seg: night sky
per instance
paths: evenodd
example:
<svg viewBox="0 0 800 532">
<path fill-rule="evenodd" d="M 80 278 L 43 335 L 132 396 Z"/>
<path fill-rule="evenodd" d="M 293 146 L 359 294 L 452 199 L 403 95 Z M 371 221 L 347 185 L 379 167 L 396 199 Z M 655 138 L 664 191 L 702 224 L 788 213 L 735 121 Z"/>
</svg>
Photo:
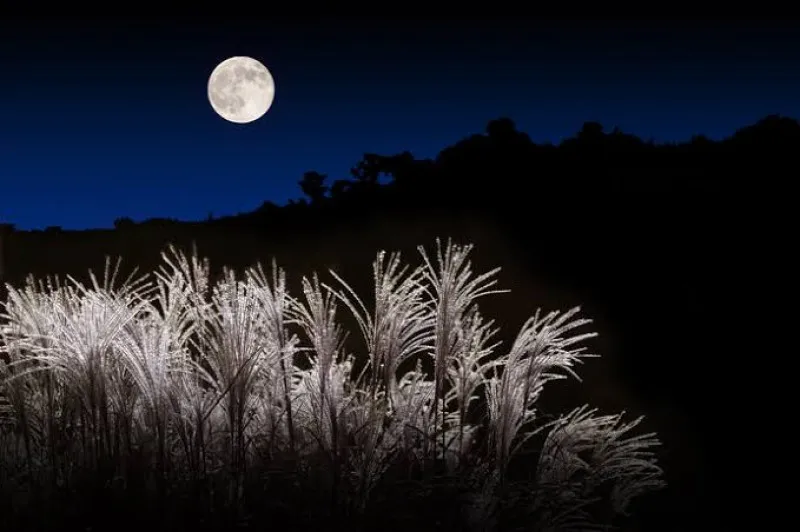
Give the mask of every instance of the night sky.
<svg viewBox="0 0 800 532">
<path fill-rule="evenodd" d="M 536 141 L 560 141 L 591 119 L 657 141 L 685 140 L 697 133 L 720 139 L 772 112 L 800 118 L 800 31 L 787 26 L 728 24 L 579 23 L 532 21 L 445 22 L 322 20 L 312 23 L 295 20 L 234 22 L 221 17 L 215 21 L 101 20 L 86 22 L 9 18 L 0 23 L 0 185 L 0 220 L 26 230 L 57 225 L 67 229 L 112 227 L 114 219 L 125 215 L 138 221 L 153 217 L 196 220 L 251 211 L 267 200 L 280 204 L 303 195 L 296 183 L 308 169 L 345 179 L 364 152 L 392 154 L 409 149 L 416 157 L 433 157 L 441 149 L 470 134 L 482 132 L 490 119 L 508 115 Z M 213 112 L 207 100 L 207 79 L 216 63 L 234 54 L 256 57 L 271 70 L 277 85 L 273 106 L 261 120 L 244 126 L 225 122 Z"/>
</svg>

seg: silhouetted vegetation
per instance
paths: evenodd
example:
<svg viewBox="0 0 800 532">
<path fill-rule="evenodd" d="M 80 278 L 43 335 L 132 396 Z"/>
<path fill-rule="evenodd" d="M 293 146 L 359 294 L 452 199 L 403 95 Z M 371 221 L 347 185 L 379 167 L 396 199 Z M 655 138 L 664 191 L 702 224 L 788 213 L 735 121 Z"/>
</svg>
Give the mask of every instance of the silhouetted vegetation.
<svg viewBox="0 0 800 532">
<path fill-rule="evenodd" d="M 27 275 L 68 274 L 84 279 L 86 269 L 101 266 L 104 255 L 123 256 L 126 264 L 153 270 L 168 241 L 187 249 L 194 243 L 216 268 L 225 265 L 238 269 L 276 257 L 281 265 L 300 274 L 332 266 L 351 277 L 365 278 L 357 292 L 369 285 L 369 274 L 361 269 L 378 248 L 412 250 L 417 243 L 442 235 L 476 243 L 478 267 L 502 265 L 501 283 L 512 288 L 515 295 L 488 309 L 502 323 L 517 324 L 536 307 L 558 308 L 580 303 L 597 323 L 604 352 L 614 363 L 611 373 L 587 373 L 587 385 L 600 397 L 599 404 L 646 414 L 665 441 L 664 465 L 669 484 L 663 508 L 653 508 L 657 524 L 666 528 L 676 519 L 714 526 L 718 519 L 717 491 L 726 465 L 712 441 L 730 422 L 725 393 L 711 389 L 725 384 L 725 362 L 730 355 L 727 320 L 739 296 L 730 268 L 749 259 L 748 232 L 740 229 L 760 197 L 797 172 L 800 123 L 792 118 L 771 115 L 719 142 L 699 135 L 685 142 L 658 144 L 591 122 L 557 145 L 535 143 L 507 117 L 491 121 L 483 134 L 473 135 L 443 149 L 435 159 L 417 159 L 411 153 L 363 155 L 348 177 L 325 175 L 311 169 L 298 180 L 302 197 L 282 207 L 268 201 L 253 212 L 189 223 L 158 219 L 138 223 L 120 217 L 113 231 L 9 231 L 5 238 L 5 280 L 19 286 Z"/>
<path fill-rule="evenodd" d="M 136 225 L 132 219 L 128 217 L 121 217 L 114 220 L 114 225 L 115 229 L 125 229 L 130 228 Z"/>
</svg>

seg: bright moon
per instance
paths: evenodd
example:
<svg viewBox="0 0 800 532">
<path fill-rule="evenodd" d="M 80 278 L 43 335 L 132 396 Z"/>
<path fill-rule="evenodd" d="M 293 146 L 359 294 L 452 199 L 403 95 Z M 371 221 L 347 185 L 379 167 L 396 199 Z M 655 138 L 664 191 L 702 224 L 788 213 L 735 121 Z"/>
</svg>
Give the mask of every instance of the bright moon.
<svg viewBox="0 0 800 532">
<path fill-rule="evenodd" d="M 211 73 L 208 84 L 208 96 L 210 104 L 216 113 L 226 120 L 234 123 L 243 124 L 252 122 L 262 117 L 273 104 L 275 88 L 273 77 L 267 68 L 258 60 L 248 57 L 238 56 L 229 58 L 220 63 Z"/>
</svg>

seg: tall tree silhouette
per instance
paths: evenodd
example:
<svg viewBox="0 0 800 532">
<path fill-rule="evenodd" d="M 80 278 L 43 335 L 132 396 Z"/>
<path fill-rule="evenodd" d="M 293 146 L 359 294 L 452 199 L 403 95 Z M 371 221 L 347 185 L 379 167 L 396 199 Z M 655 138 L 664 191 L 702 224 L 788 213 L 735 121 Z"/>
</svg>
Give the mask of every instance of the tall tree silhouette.
<svg viewBox="0 0 800 532">
<path fill-rule="evenodd" d="M 298 182 L 303 192 L 310 200 L 311 204 L 320 204 L 325 198 L 328 188 L 324 183 L 328 176 L 315 171 L 309 171 L 304 173 L 303 178 Z"/>
<path fill-rule="evenodd" d="M 374 185 L 378 183 L 380 175 L 383 171 L 383 157 L 379 155 L 371 153 L 366 153 L 357 165 L 351 169 L 351 174 L 357 182 L 366 185 Z"/>
</svg>

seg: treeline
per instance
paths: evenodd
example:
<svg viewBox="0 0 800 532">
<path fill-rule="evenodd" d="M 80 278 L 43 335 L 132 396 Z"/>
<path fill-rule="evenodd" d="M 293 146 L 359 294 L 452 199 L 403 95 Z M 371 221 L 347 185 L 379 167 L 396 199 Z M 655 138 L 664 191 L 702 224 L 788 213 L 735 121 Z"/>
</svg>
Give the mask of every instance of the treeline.
<svg viewBox="0 0 800 532">
<path fill-rule="evenodd" d="M 308 171 L 298 183 L 305 197 L 282 208 L 267 202 L 252 216 L 276 216 L 279 212 L 340 210 L 344 216 L 348 211 L 419 207 L 464 207 L 500 210 L 534 202 L 559 207 L 557 199 L 579 201 L 588 204 L 623 199 L 635 195 L 647 202 L 647 195 L 687 195 L 699 199 L 710 193 L 718 194 L 753 181 L 754 175 L 735 175 L 735 169 L 770 170 L 775 178 L 797 169 L 794 152 L 800 145 L 800 123 L 790 118 L 770 116 L 720 141 L 713 141 L 703 136 L 696 136 L 684 143 L 657 144 L 614 129 L 607 133 L 601 124 L 589 122 L 574 136 L 556 145 L 535 143 L 508 118 L 490 121 L 484 134 L 471 136 L 441 151 L 435 160 L 417 159 L 409 152 L 391 155 L 366 154 L 351 171 L 350 178 L 331 180 L 329 176 L 315 171 Z M 548 194 L 565 194 L 563 198 L 546 198 Z M 760 175 L 758 179 L 767 179 L 771 176 Z"/>
<path fill-rule="evenodd" d="M 319 219 L 347 221 L 375 213 L 421 209 L 454 209 L 506 214 L 520 208 L 557 213 L 566 201 L 585 214 L 608 213 L 609 207 L 623 205 L 643 216 L 674 200 L 693 208 L 720 208 L 738 192 L 758 192 L 766 182 L 774 184 L 797 173 L 798 165 L 795 154 L 800 145 L 800 121 L 773 114 L 717 142 L 699 134 L 684 142 L 658 144 L 594 122 L 586 122 L 576 135 L 557 144 L 536 144 L 507 117 L 490 121 L 483 134 L 476 134 L 442 150 L 435 159 L 417 159 L 408 151 L 392 155 L 366 153 L 346 177 L 329 176 L 311 169 L 297 182 L 302 195 L 282 206 L 267 200 L 253 212 L 221 217 L 210 216 L 192 223 L 219 227 L 260 230 L 290 225 L 296 229 L 317 226 Z M 187 223 L 165 217 L 138 222 L 123 216 L 114 221 L 118 230 L 138 226 L 161 228 Z M 59 227 L 48 227 L 45 232 L 58 233 Z"/>
</svg>

